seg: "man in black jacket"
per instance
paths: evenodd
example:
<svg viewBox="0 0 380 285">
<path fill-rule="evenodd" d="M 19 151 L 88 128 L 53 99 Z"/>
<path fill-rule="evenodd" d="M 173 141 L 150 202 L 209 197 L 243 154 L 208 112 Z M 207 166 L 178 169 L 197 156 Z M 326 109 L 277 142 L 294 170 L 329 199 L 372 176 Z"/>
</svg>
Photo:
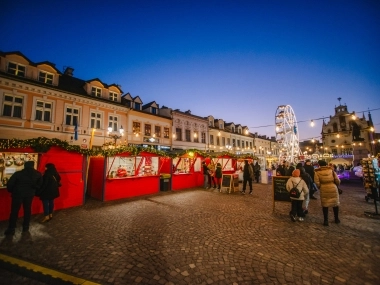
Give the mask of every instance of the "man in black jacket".
<svg viewBox="0 0 380 285">
<path fill-rule="evenodd" d="M 311 164 L 310 158 L 305 160 L 304 168 L 306 172 L 307 173 L 309 174 L 312 180 L 312 186 L 309 190 L 310 199 L 317 199 L 312 195 L 315 193 L 316 189 L 314 189 L 314 168 Z"/>
<path fill-rule="evenodd" d="M 31 214 L 31 208 L 32 202 L 36 192 L 42 185 L 42 177 L 41 173 L 34 169 L 34 161 L 26 161 L 23 170 L 15 172 L 10 178 L 7 184 L 7 188 L 10 193 L 12 198 L 8 229 L 3 233 L 6 235 L 13 235 L 15 232 L 16 224 L 20 207 L 23 205 L 24 214 L 23 225 L 23 232 L 29 231 L 29 226 Z"/>
</svg>

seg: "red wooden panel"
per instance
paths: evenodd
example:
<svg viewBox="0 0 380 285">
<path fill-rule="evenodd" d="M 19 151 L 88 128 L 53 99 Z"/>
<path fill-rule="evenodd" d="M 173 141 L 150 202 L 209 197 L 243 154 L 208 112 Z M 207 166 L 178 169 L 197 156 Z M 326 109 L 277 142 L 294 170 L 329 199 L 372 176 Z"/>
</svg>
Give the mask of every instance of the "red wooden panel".
<svg viewBox="0 0 380 285">
<path fill-rule="evenodd" d="M 133 197 L 141 196 L 155 193 L 159 192 L 159 186 L 160 180 L 159 176 L 147 176 L 143 177 L 139 177 L 119 179 L 107 179 L 105 186 L 105 201 L 114 200 Z"/>
<path fill-rule="evenodd" d="M 105 158 L 103 157 L 91 157 L 90 162 L 88 176 L 88 185 L 87 190 L 88 188 L 88 194 L 92 197 L 99 200 L 102 200 L 103 194 L 102 196 L 103 191 L 104 179 L 104 162 Z"/>
</svg>

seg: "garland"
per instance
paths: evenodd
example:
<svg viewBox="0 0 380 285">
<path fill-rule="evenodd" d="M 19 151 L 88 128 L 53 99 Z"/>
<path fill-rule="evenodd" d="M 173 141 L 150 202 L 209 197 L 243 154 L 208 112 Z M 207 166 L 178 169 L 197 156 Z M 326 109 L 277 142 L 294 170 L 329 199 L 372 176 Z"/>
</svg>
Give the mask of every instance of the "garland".
<svg viewBox="0 0 380 285">
<path fill-rule="evenodd" d="M 104 149 L 86 149 L 76 145 L 71 145 L 69 142 L 54 138 L 55 139 L 50 139 L 43 137 L 23 140 L 15 139 L 6 139 L 0 140 L 0 150 L 28 148 L 32 148 L 35 152 L 42 153 L 49 151 L 50 148 L 56 146 L 71 152 L 76 152 L 84 155 L 93 156 L 105 156 L 109 157 L 116 156 L 123 153 L 129 153 L 133 156 L 137 156 L 143 152 L 152 154 L 163 157 L 175 158 L 187 155 L 190 156 L 198 156 L 214 158 L 225 156 L 238 159 L 252 159 L 257 160 L 257 156 L 249 154 L 237 155 L 224 151 L 219 153 L 202 151 L 197 149 L 190 149 L 178 151 L 172 151 L 168 152 L 157 150 L 152 147 L 146 147 L 121 145 L 116 147 L 114 147 L 112 143 L 107 143 L 103 145 Z"/>
</svg>

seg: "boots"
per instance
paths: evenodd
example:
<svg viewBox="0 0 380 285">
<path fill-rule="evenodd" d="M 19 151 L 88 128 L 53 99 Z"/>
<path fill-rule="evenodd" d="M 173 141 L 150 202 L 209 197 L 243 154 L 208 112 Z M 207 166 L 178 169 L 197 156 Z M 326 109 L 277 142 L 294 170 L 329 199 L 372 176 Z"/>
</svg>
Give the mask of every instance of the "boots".
<svg viewBox="0 0 380 285">
<path fill-rule="evenodd" d="M 333 210 L 335 219 L 335 223 L 339 224 L 340 222 L 338 214 L 339 216 L 339 207 L 337 206 L 332 208 L 334 209 Z"/>
<path fill-rule="evenodd" d="M 43 223 L 48 222 L 50 220 L 49 216 L 45 216 L 43 220 L 40 222 Z"/>
<path fill-rule="evenodd" d="M 329 226 L 328 217 L 328 207 L 323 207 L 323 211 L 324 221 L 323 225 L 325 226 Z"/>
</svg>

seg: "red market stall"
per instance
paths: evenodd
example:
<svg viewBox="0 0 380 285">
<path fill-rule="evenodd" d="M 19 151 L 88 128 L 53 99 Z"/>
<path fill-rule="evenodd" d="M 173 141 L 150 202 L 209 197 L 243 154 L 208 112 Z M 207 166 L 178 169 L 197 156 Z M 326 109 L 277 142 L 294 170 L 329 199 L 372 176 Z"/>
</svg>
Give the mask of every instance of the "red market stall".
<svg viewBox="0 0 380 285">
<path fill-rule="evenodd" d="M 36 152 L 32 147 L 21 147 L 19 148 L 3 148 L 0 152 L 0 175 L 1 179 L 0 190 L 0 220 L 5 220 L 9 218 L 11 203 L 11 195 L 6 188 L 6 184 L 13 173 L 23 169 L 25 161 L 35 160 L 35 168 L 42 173 L 45 171 L 45 164 L 50 163 L 55 164 L 57 170 L 61 177 L 60 197 L 55 200 L 55 210 L 63 209 L 71 207 L 83 205 L 85 192 L 84 189 L 85 158 L 83 154 L 76 152 L 66 150 L 60 147 L 50 147 L 46 152 L 40 153 Z M 32 203 L 32 214 L 38 214 L 43 212 L 42 204 L 39 198 L 35 197 Z M 21 207 L 19 217 L 23 217 L 23 211 Z"/>
<path fill-rule="evenodd" d="M 105 156 L 91 157 L 90 160 L 88 178 L 88 194 L 94 198 L 103 201 L 107 201 L 133 197 L 156 193 L 160 191 L 160 174 L 169 158 L 163 157 L 156 153 L 146 152 L 141 152 L 137 154 L 128 151 L 111 156 Z M 165 171 L 171 171 L 167 165 Z"/>
<path fill-rule="evenodd" d="M 172 167 L 172 174 L 171 178 L 172 190 L 182 190 L 188 188 L 200 187 L 203 186 L 203 180 L 204 180 L 202 168 L 202 164 L 203 156 L 199 152 L 192 150 L 186 150 L 188 151 L 176 152 L 178 153 L 173 152 Z"/>
</svg>

